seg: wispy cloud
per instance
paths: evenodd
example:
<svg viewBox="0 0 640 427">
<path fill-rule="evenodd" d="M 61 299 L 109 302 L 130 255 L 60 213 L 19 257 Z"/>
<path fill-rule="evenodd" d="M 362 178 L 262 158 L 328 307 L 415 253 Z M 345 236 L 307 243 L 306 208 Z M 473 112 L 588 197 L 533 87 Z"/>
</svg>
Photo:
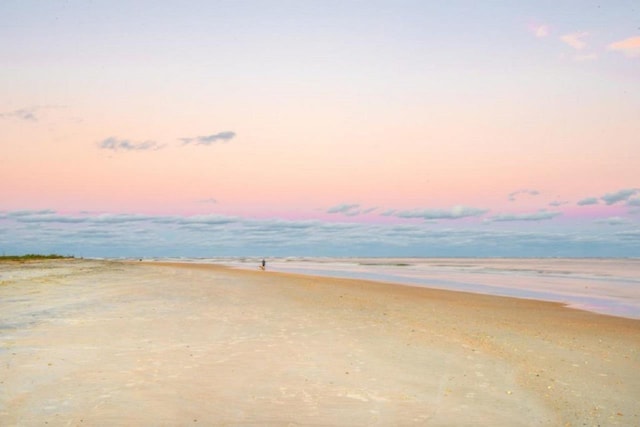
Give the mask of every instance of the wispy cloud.
<svg viewBox="0 0 640 427">
<path fill-rule="evenodd" d="M 516 214 L 510 213 L 498 214 L 491 217 L 486 220 L 489 222 L 500 222 L 523 221 L 534 221 L 549 220 L 561 215 L 561 212 L 548 211 L 544 210 L 540 210 L 532 213 L 522 213 Z"/>
<path fill-rule="evenodd" d="M 556 200 L 549 203 L 549 206 L 556 207 L 562 206 L 567 204 L 570 202 L 566 201 L 560 201 Z"/>
<path fill-rule="evenodd" d="M 588 197 L 583 199 L 582 199 L 577 202 L 577 205 L 580 206 L 594 205 L 598 204 L 598 198 L 596 197 Z"/>
<path fill-rule="evenodd" d="M 0 118 L 14 118 L 23 120 L 28 121 L 33 121 L 33 122 L 37 121 L 36 112 L 36 108 L 27 108 L 1 113 L 0 114 Z"/>
<path fill-rule="evenodd" d="M 563 42 L 569 46 L 577 50 L 581 50 L 585 48 L 588 44 L 583 40 L 588 37 L 589 33 L 585 31 L 580 31 L 582 32 L 577 32 L 566 34 L 560 37 Z"/>
<path fill-rule="evenodd" d="M 96 224 L 124 224 L 136 222 L 142 222 L 154 220 L 156 217 L 151 215 L 133 214 L 101 214 L 97 216 L 89 216 L 89 221 Z"/>
<path fill-rule="evenodd" d="M 392 215 L 396 217 L 409 219 L 418 218 L 428 220 L 451 219 L 459 219 L 469 217 L 478 217 L 483 215 L 488 212 L 488 209 L 483 209 L 458 205 L 448 209 L 420 209 L 400 211 L 395 211 Z"/>
<path fill-rule="evenodd" d="M 523 189 L 524 190 L 520 190 L 510 193 L 508 196 L 508 200 L 512 202 L 516 200 L 517 196 L 524 194 L 527 195 L 536 196 L 540 194 L 539 191 L 535 190 Z"/>
<path fill-rule="evenodd" d="M 605 202 L 606 205 L 611 205 L 623 201 L 627 201 L 631 197 L 639 193 L 640 193 L 640 189 L 636 188 L 631 188 L 627 189 L 623 189 L 613 193 L 608 193 L 602 196 L 600 199 Z"/>
<path fill-rule="evenodd" d="M 347 203 L 343 203 L 329 208 L 326 212 L 330 214 L 342 214 L 348 216 L 352 216 L 365 215 L 375 211 L 378 207 L 373 207 L 363 208 L 358 204 L 353 203 L 351 204 Z"/>
<path fill-rule="evenodd" d="M 628 219 L 616 216 L 617 217 L 612 217 L 599 219 L 594 221 L 594 223 L 614 226 L 627 225 L 631 223 Z"/>
<path fill-rule="evenodd" d="M 66 108 L 65 106 L 51 105 L 45 105 L 39 106 L 28 107 L 16 110 L 0 113 L 0 118 L 5 119 L 15 119 L 32 122 L 37 122 L 40 118 L 40 113 L 44 110 L 57 109 L 62 108 Z"/>
<path fill-rule="evenodd" d="M 28 221 L 29 218 L 34 218 L 45 219 L 52 216 L 56 215 L 55 211 L 47 209 L 43 210 L 23 210 L 4 212 L 0 212 L 0 219 L 7 218 L 16 221 L 22 221 L 26 219 Z"/>
<path fill-rule="evenodd" d="M 636 198 L 629 198 L 627 201 L 627 205 L 630 206 L 640 206 L 640 197 Z"/>
<path fill-rule="evenodd" d="M 6 213 L 7 216 L 12 217 L 24 217 L 28 216 L 41 215 L 53 214 L 56 212 L 55 211 L 47 209 L 43 210 L 25 210 L 11 211 Z"/>
<path fill-rule="evenodd" d="M 202 136 L 190 137 L 179 138 L 183 145 L 194 143 L 197 145 L 210 145 L 214 143 L 221 142 L 225 142 L 229 141 L 235 137 L 237 133 L 230 131 L 225 131 L 214 134 Z"/>
<path fill-rule="evenodd" d="M 640 36 L 635 36 L 622 40 L 612 43 L 608 47 L 608 49 L 622 53 L 628 57 L 640 57 Z"/>
<path fill-rule="evenodd" d="M 167 144 L 160 143 L 156 141 L 150 140 L 135 142 L 129 139 L 115 137 L 111 136 L 97 143 L 98 148 L 107 150 L 118 151 L 156 151 L 167 147 Z M 225 142 L 232 139 L 237 135 L 233 132 L 221 132 L 219 133 L 210 135 L 184 138 L 179 138 L 183 145 L 194 143 L 196 145 L 210 145 L 217 142 Z"/>
<path fill-rule="evenodd" d="M 116 137 L 109 137 L 97 143 L 98 147 L 101 149 L 116 151 L 156 151 L 165 147 L 165 144 L 160 144 L 154 141 L 133 142 L 127 139 L 120 139 Z"/>
<path fill-rule="evenodd" d="M 359 209 L 360 205 L 358 204 L 351 204 L 343 203 L 329 208 L 326 212 L 330 214 L 339 214 L 337 213 L 345 214 L 349 214 L 349 212 L 353 212 Z"/>
</svg>

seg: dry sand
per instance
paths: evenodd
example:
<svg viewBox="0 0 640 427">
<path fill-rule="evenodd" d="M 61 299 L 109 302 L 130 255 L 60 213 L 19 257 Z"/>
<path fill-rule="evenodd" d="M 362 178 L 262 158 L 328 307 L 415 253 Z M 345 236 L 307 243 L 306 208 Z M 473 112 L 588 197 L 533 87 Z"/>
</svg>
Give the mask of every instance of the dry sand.
<svg viewBox="0 0 640 427">
<path fill-rule="evenodd" d="M 549 303 L 350 280 L 309 277 L 258 271 L 242 271 L 210 266 L 108 262 L 75 260 L 0 264 L 0 425 L 238 425 L 422 425 L 553 426 L 640 425 L 640 321 L 599 315 Z"/>
</svg>

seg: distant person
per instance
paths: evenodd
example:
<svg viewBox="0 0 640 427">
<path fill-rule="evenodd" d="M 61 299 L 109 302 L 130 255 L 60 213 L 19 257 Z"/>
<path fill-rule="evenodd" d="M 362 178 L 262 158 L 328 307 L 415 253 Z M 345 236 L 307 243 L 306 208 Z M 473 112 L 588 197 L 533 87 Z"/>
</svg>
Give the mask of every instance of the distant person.
<svg viewBox="0 0 640 427">
<path fill-rule="evenodd" d="M 260 268 L 263 270 L 267 269 L 266 268 L 266 263 L 265 259 L 262 259 L 261 266 Z"/>
</svg>

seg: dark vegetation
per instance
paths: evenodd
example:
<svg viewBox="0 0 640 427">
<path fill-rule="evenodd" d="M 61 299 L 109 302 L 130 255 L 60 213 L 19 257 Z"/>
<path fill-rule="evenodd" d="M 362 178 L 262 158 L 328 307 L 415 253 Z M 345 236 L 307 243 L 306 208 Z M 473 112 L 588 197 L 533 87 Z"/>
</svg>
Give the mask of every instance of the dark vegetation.
<svg viewBox="0 0 640 427">
<path fill-rule="evenodd" d="M 44 255 L 42 254 L 27 254 L 23 255 L 0 255 L 0 261 L 21 261 L 19 262 L 28 261 L 41 260 L 64 259 L 73 259 L 75 256 L 66 256 L 55 254 Z"/>
</svg>

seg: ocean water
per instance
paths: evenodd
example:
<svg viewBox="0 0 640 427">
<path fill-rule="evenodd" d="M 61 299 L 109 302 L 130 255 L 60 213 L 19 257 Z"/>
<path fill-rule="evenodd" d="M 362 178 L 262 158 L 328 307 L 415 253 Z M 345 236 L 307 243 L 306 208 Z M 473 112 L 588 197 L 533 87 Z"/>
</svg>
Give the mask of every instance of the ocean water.
<svg viewBox="0 0 640 427">
<path fill-rule="evenodd" d="M 321 276 L 361 279 L 458 291 L 559 302 L 577 308 L 604 314 L 640 319 L 640 259 L 475 259 L 469 258 L 449 259 L 402 258 L 277 258 L 267 260 L 267 270 Z M 245 269 L 258 269 L 261 259 L 256 258 L 214 258 L 194 260 L 181 260 L 185 262 L 210 262 Z"/>
</svg>

